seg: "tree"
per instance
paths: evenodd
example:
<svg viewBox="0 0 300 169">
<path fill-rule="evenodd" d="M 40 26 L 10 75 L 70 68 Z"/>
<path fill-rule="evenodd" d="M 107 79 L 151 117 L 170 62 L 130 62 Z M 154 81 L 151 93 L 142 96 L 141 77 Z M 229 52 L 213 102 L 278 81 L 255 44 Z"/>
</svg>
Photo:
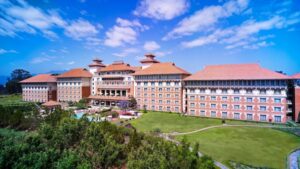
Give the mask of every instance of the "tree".
<svg viewBox="0 0 300 169">
<path fill-rule="evenodd" d="M 6 87 L 5 89 L 4 85 L 0 84 L 0 94 L 5 94 L 6 92 Z"/>
<path fill-rule="evenodd" d="M 30 77 L 31 77 L 30 71 L 29 73 L 28 71 L 21 69 L 15 69 L 11 74 L 10 78 L 8 78 L 8 80 L 6 84 L 6 89 L 9 94 L 17 93 L 21 93 L 22 92 L 21 85 L 19 82 Z"/>
<path fill-rule="evenodd" d="M 129 102 L 127 101 L 120 101 L 119 103 L 119 107 L 124 111 L 126 112 L 127 108 L 128 110 Z"/>
<path fill-rule="evenodd" d="M 137 105 L 137 101 L 136 100 L 134 97 L 130 97 L 129 104 L 129 108 L 134 109 L 136 109 Z"/>
</svg>

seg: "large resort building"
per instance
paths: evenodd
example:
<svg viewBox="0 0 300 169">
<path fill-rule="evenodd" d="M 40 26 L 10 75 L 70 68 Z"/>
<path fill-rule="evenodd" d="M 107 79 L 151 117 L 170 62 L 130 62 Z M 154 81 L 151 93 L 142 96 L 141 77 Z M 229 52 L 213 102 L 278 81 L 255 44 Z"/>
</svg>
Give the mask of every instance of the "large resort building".
<svg viewBox="0 0 300 169">
<path fill-rule="evenodd" d="M 300 103 L 300 74 L 289 76 L 260 67 L 258 64 L 235 64 L 207 66 L 202 70 L 192 75 L 174 64 L 170 62 L 161 62 L 155 59 L 155 56 L 147 53 L 141 62 L 141 66 L 132 66 L 121 61 L 117 61 L 108 65 L 103 64 L 101 59 L 94 59 L 87 69 L 80 68 L 74 69 L 57 76 L 49 75 L 38 75 L 25 80 L 21 81 L 23 92 L 23 100 L 37 102 L 46 102 L 52 100 L 62 102 L 77 102 L 83 98 L 87 98 L 95 106 L 116 106 L 122 101 L 127 101 L 133 97 L 137 100 L 137 105 L 139 109 L 144 109 L 157 111 L 174 112 L 182 113 L 187 115 L 208 117 L 267 122 L 284 123 L 289 120 L 299 121 Z"/>
</svg>

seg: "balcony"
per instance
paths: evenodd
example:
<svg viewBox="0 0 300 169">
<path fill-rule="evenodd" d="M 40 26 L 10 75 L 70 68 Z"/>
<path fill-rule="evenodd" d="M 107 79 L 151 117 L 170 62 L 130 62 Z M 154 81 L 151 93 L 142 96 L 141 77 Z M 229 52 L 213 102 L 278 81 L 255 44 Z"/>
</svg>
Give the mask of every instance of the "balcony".
<svg viewBox="0 0 300 169">
<path fill-rule="evenodd" d="M 132 87 L 133 87 L 133 82 L 97 82 L 97 87 L 103 89 L 128 89 Z"/>
<path fill-rule="evenodd" d="M 87 97 L 90 99 L 97 100 L 114 101 L 127 100 L 128 100 L 130 99 L 126 96 L 109 96 L 101 95 L 97 95 L 95 96 L 91 96 Z"/>
</svg>

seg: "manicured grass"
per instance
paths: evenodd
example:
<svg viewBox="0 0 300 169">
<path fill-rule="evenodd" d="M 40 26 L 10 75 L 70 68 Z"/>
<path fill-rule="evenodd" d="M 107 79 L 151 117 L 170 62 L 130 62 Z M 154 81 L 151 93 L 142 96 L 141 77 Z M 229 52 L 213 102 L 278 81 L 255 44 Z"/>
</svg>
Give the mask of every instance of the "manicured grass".
<svg viewBox="0 0 300 169">
<path fill-rule="evenodd" d="M 216 128 L 184 136 L 177 136 L 176 139 L 180 140 L 185 136 L 189 142 L 194 143 L 198 142 L 200 145 L 200 151 L 208 155 L 221 162 L 226 163 L 230 160 L 254 166 L 261 167 L 266 166 L 264 167 L 276 168 L 280 169 L 285 168 L 286 160 L 287 155 L 294 149 L 300 146 L 300 137 L 291 134 L 276 130 L 268 128 L 239 127 L 238 127 L 226 127 L 222 128 Z"/>
<path fill-rule="evenodd" d="M 139 118 L 130 122 L 132 125 L 138 129 L 138 131 L 146 132 L 153 131 L 153 130 L 158 128 L 163 132 L 187 132 L 199 129 L 210 126 L 218 125 L 222 125 L 222 120 L 220 119 L 214 119 L 197 117 L 183 116 L 179 114 L 175 113 L 157 112 L 153 112 L 149 111 L 148 113 L 144 114 Z M 226 120 L 227 125 L 228 124 L 253 124 L 266 125 L 266 124 L 251 122 L 238 121 L 230 120 Z"/>
</svg>

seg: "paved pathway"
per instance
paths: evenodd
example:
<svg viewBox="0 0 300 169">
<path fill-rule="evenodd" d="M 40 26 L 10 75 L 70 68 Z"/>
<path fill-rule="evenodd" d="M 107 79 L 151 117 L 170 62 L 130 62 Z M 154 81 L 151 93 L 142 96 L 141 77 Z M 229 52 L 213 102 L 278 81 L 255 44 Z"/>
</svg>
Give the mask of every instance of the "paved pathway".
<svg viewBox="0 0 300 169">
<path fill-rule="evenodd" d="M 299 169 L 297 159 L 298 161 L 298 157 L 300 157 L 300 149 L 299 149 L 295 151 L 290 154 L 288 158 L 288 166 L 289 164 L 288 168 L 291 169 Z"/>
<path fill-rule="evenodd" d="M 185 132 L 181 133 L 176 132 L 170 133 L 166 133 L 166 134 L 175 136 L 182 135 L 186 135 L 195 133 L 207 130 L 214 128 L 230 127 L 251 127 L 266 128 L 292 128 L 290 127 L 281 127 L 277 126 L 265 125 L 267 126 L 259 125 L 233 125 L 223 124 L 225 125 L 221 125 L 211 126 L 203 128 L 189 132 Z"/>
</svg>

